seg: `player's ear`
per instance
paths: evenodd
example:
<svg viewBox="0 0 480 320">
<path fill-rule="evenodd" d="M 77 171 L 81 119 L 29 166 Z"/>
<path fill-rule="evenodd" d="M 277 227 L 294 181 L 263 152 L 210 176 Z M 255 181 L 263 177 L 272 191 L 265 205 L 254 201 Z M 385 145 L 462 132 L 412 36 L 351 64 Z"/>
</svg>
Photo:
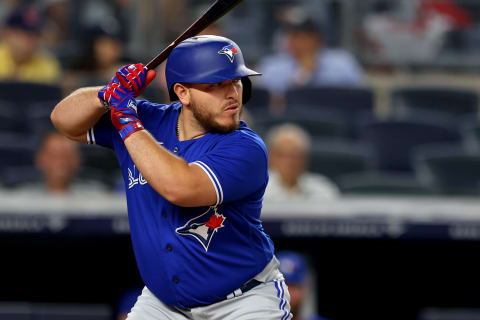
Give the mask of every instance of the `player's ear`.
<svg viewBox="0 0 480 320">
<path fill-rule="evenodd" d="M 186 86 L 180 83 L 175 83 L 173 89 L 174 91 L 177 96 L 182 104 L 185 105 L 189 105 L 190 101 L 190 92 Z"/>
</svg>

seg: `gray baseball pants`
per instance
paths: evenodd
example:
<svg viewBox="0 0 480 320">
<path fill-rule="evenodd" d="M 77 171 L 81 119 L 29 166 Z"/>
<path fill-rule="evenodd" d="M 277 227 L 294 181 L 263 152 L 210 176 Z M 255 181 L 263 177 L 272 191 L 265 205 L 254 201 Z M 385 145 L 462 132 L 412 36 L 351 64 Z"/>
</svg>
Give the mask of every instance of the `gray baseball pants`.
<svg viewBox="0 0 480 320">
<path fill-rule="evenodd" d="M 269 276 L 264 282 L 239 296 L 234 297 L 206 306 L 197 307 L 187 310 L 168 306 L 155 297 L 151 291 L 145 287 L 142 293 L 138 298 L 136 303 L 129 314 L 127 320 L 218 320 L 288 320 L 292 318 L 289 301 L 290 296 L 282 274 L 276 269 L 269 271 Z"/>
</svg>

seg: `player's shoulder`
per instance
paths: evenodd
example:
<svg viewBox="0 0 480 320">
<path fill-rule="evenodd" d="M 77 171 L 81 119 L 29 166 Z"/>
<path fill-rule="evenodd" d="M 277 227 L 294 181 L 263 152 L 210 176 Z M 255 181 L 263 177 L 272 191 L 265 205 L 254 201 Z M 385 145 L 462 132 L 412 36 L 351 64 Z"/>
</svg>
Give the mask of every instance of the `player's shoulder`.
<svg viewBox="0 0 480 320">
<path fill-rule="evenodd" d="M 248 141 L 261 147 L 266 149 L 265 144 L 261 137 L 254 131 L 250 128 L 247 125 L 244 121 L 240 121 L 240 123 L 239 128 L 232 133 L 232 136 L 237 139 L 244 141 Z"/>
<path fill-rule="evenodd" d="M 136 99 L 137 107 L 138 111 L 144 111 L 151 110 L 167 112 L 178 111 L 178 110 L 181 106 L 181 102 L 176 102 L 169 104 L 156 103 L 146 100 L 142 99 L 138 99 L 137 101 Z"/>
<path fill-rule="evenodd" d="M 264 142 L 261 137 L 250 128 L 246 124 L 244 121 L 240 121 L 240 124 L 237 130 L 225 135 L 222 139 L 222 143 L 224 144 L 239 145 L 252 148 L 257 149 L 267 155 L 267 149 Z"/>
<path fill-rule="evenodd" d="M 181 104 L 178 102 L 176 102 L 169 104 L 154 103 L 147 100 L 137 100 L 137 110 L 138 114 L 142 121 L 145 121 L 155 123 L 164 119 L 176 118 L 178 114 Z"/>
</svg>

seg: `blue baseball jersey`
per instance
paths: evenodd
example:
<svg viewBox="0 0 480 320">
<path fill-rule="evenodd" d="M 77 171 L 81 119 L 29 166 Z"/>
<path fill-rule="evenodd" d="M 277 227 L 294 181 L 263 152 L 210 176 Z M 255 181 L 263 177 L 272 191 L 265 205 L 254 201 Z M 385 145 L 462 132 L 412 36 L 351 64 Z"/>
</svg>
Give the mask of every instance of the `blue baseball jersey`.
<svg viewBox="0 0 480 320">
<path fill-rule="evenodd" d="M 180 207 L 169 202 L 154 190 L 143 177 L 136 167 L 117 132 L 107 117 L 98 122 L 88 133 L 88 142 L 114 149 L 117 155 L 125 182 L 131 237 L 138 266 L 146 286 L 162 301 L 168 305 L 189 308 L 216 302 L 235 290 L 263 270 L 273 257 L 273 243 L 263 229 L 260 218 L 263 195 L 268 182 L 268 155 L 263 141 L 241 121 L 238 130 L 227 134 L 208 133 L 201 138 L 180 142 L 176 135 L 176 123 L 181 110 L 180 102 L 169 105 L 156 104 L 143 100 L 137 100 L 138 115 L 144 126 L 163 147 L 204 170 L 215 189 L 217 196 L 216 204 L 209 207 Z"/>
</svg>

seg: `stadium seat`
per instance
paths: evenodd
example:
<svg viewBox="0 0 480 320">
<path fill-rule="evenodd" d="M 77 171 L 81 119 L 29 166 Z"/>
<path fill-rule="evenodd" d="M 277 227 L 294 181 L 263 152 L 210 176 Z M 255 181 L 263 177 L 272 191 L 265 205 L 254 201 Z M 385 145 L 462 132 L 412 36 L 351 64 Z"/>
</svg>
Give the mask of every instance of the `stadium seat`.
<svg viewBox="0 0 480 320">
<path fill-rule="evenodd" d="M 58 102 L 59 101 L 42 101 L 29 104 L 26 108 L 24 115 L 24 120 L 29 127 L 30 131 L 38 137 L 41 137 L 43 133 L 54 129 L 53 125 L 50 119 L 50 115 L 53 109 Z"/>
<path fill-rule="evenodd" d="M 27 136 L 16 134 L 1 134 L 0 137 L 0 167 L 5 169 L 5 168 L 18 166 L 29 165 L 33 165 L 33 159 L 35 151 L 35 148 L 32 142 L 28 140 Z"/>
<path fill-rule="evenodd" d="M 55 85 L 44 84 L 36 83 L 14 82 L 0 82 L 0 99 L 2 100 L 11 101 L 17 104 L 22 104 L 27 102 L 52 101 L 59 101 L 62 96 L 62 91 L 60 87 Z"/>
<path fill-rule="evenodd" d="M 272 127 L 285 123 L 292 123 L 301 127 L 311 135 L 313 139 L 332 137 L 348 137 L 348 128 L 345 122 L 340 118 L 338 116 L 325 114 L 317 116 L 296 114 L 298 115 L 287 115 L 279 117 L 273 117 L 255 118 L 254 123 L 254 128 L 256 132 L 265 138 L 267 133 Z"/>
<path fill-rule="evenodd" d="M 5 186 L 11 185 L 21 181 L 29 180 L 29 178 L 25 178 L 32 172 L 29 169 L 33 168 L 35 149 L 33 143 L 30 142 L 28 136 L 11 133 L 0 134 L 0 174 L 1 184 Z"/>
<path fill-rule="evenodd" d="M 255 113 L 259 112 L 264 112 L 268 109 L 270 101 L 270 97 L 269 93 L 266 89 L 262 88 L 254 87 L 252 90 L 251 98 L 246 105 L 246 107 L 250 112 Z"/>
<path fill-rule="evenodd" d="M 480 152 L 473 153 L 465 152 L 460 147 L 440 146 L 439 147 L 417 148 L 414 153 L 415 165 L 416 171 L 420 181 L 434 192 L 449 195 L 480 195 Z"/>
<path fill-rule="evenodd" d="M 326 86 L 324 87 L 306 87 L 289 89 L 286 93 L 286 103 L 287 107 L 310 106 L 328 106 L 348 112 L 354 112 L 362 110 L 373 111 L 374 102 L 372 90 L 368 88 L 348 87 L 332 87 Z"/>
<path fill-rule="evenodd" d="M 370 148 L 366 145 L 358 143 L 353 143 L 349 141 L 341 139 L 327 139 L 325 140 L 318 140 L 314 141 L 311 151 L 310 157 L 309 168 L 310 171 L 322 174 L 336 182 L 341 176 L 350 173 L 363 172 L 371 170 L 374 165 L 374 158 Z"/>
<path fill-rule="evenodd" d="M 372 90 L 368 88 L 330 87 L 309 87 L 305 88 L 299 88 L 291 89 L 286 92 L 286 114 L 306 113 L 311 112 L 332 114 L 338 117 L 342 117 L 349 129 L 349 136 L 353 138 L 357 138 L 359 134 L 359 127 L 362 122 L 367 121 L 371 121 L 374 117 L 374 99 Z"/>
<path fill-rule="evenodd" d="M 435 87 L 427 87 L 423 88 L 398 88 L 393 90 L 391 94 L 391 104 L 394 112 L 403 112 L 428 111 L 441 113 L 456 117 L 467 115 L 475 115 L 478 111 L 478 96 L 473 90 Z"/>
<path fill-rule="evenodd" d="M 377 168 L 383 171 L 394 171 L 413 172 L 413 168 L 411 158 L 411 153 L 414 148 L 418 146 L 437 143 L 460 143 L 460 133 L 448 127 L 433 123 L 429 124 L 418 121 L 410 120 L 385 120 L 383 121 L 375 121 L 364 125 L 361 130 L 362 140 L 371 144 L 374 150 L 377 161 Z"/>
<path fill-rule="evenodd" d="M 340 176 L 337 180 L 337 183 L 340 189 L 343 194 L 374 195 L 408 195 L 412 196 L 421 195 L 430 195 L 432 192 L 418 181 L 414 175 L 372 171 L 370 172 L 365 172 L 348 174 Z"/>
<path fill-rule="evenodd" d="M 115 184 L 120 172 L 118 161 L 113 151 L 96 145 L 80 144 L 81 158 L 81 170 L 84 176 L 101 182 L 109 186 L 113 186 Z"/>
<path fill-rule="evenodd" d="M 24 133 L 28 131 L 27 126 L 23 118 L 23 114 L 19 111 L 15 104 L 11 102 L 3 100 L 0 100 L 0 133 Z"/>
<path fill-rule="evenodd" d="M 477 119 L 476 121 L 469 121 L 465 122 L 461 128 L 461 131 L 463 143 L 466 150 L 474 152 L 480 152 L 480 123 Z"/>
<path fill-rule="evenodd" d="M 8 188 L 12 188 L 20 186 L 26 184 L 34 183 L 38 183 L 42 181 L 42 175 L 40 171 L 36 169 L 33 165 L 25 165 L 21 166 L 12 166 L 8 167 L 4 170 L 0 170 L 0 178 L 3 186 Z"/>
<path fill-rule="evenodd" d="M 75 180 L 80 182 L 87 183 L 95 183 L 105 188 L 112 190 L 117 182 L 121 174 L 120 170 L 111 170 L 107 171 L 100 169 L 97 167 L 91 167 L 82 165 L 77 172 Z"/>
</svg>

